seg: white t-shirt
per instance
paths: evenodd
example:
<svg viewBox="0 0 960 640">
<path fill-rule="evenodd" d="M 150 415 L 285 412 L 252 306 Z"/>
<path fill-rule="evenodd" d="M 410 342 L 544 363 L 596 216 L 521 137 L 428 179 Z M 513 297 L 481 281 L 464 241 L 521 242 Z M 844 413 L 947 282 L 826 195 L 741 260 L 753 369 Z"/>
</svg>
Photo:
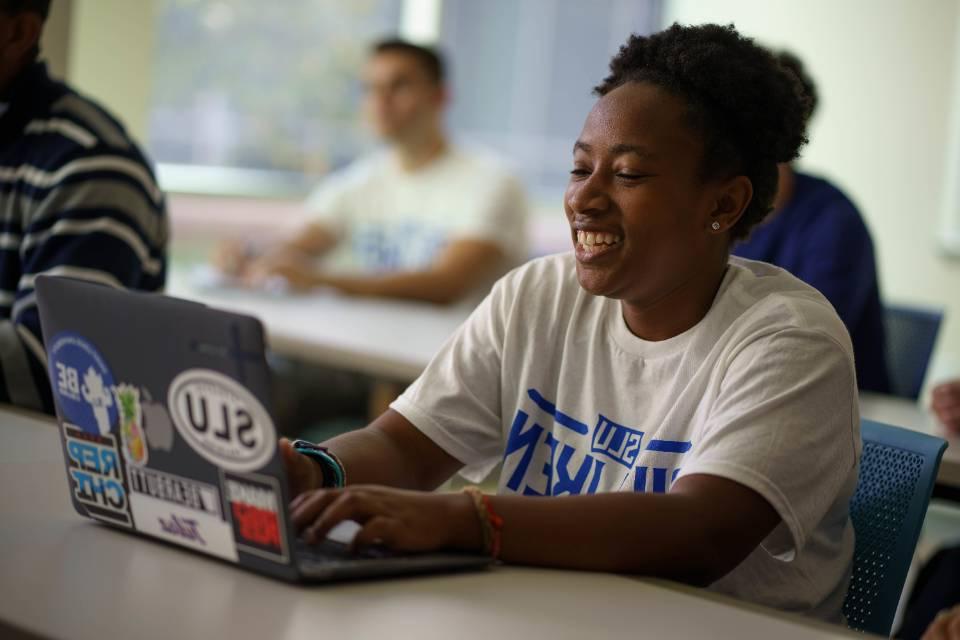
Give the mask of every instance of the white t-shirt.
<svg viewBox="0 0 960 640">
<path fill-rule="evenodd" d="M 429 266 L 448 243 L 460 239 L 488 240 L 501 248 L 506 257 L 498 276 L 527 259 L 527 202 L 520 182 L 493 158 L 451 148 L 430 164 L 413 172 L 402 170 L 392 153 L 382 151 L 361 159 L 325 180 L 307 200 L 309 217 L 336 232 L 341 240 L 328 258 L 328 267 L 336 271 L 367 273 L 421 270 Z"/>
<path fill-rule="evenodd" d="M 779 267 L 732 257 L 710 312 L 694 328 L 668 340 L 650 343 L 633 335 L 626 326 L 619 301 L 587 294 L 577 283 L 573 254 L 538 259 L 506 275 L 393 407 L 450 454 L 476 470 L 501 462 L 500 494 L 553 495 L 622 491 L 667 492 L 678 476 L 706 473 L 734 480 L 758 492 L 776 509 L 783 522 L 737 567 L 710 588 L 745 600 L 838 622 L 851 568 L 854 534 L 847 505 L 856 487 L 860 446 L 859 419 L 852 350 L 848 333 L 823 295 Z"/>
</svg>

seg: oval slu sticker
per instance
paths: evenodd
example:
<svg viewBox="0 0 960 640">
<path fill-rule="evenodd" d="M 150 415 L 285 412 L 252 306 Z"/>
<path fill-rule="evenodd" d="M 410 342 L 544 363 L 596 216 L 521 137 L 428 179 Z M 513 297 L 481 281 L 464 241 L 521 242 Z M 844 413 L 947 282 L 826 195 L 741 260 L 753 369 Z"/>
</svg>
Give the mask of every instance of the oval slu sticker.
<svg viewBox="0 0 960 640">
<path fill-rule="evenodd" d="M 191 369 L 180 374 L 172 381 L 168 394 L 168 407 L 176 428 L 192 448 L 207 460 L 225 469 L 233 471 L 251 471 L 263 467 L 273 456 L 276 446 L 276 434 L 272 420 L 264 408 L 250 392 L 234 380 L 218 372 L 204 369 Z"/>
</svg>

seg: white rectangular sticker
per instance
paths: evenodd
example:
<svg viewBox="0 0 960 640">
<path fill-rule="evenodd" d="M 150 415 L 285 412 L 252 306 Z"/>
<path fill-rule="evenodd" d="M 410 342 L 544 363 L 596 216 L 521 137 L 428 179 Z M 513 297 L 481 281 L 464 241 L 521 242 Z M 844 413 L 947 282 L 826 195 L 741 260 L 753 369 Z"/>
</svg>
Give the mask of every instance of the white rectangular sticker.
<svg viewBox="0 0 960 640">
<path fill-rule="evenodd" d="M 129 467 L 128 472 L 129 485 L 132 493 L 137 493 L 164 500 L 179 506 L 201 511 L 217 517 L 221 517 L 221 509 L 219 492 L 216 486 L 149 468 Z"/>
<path fill-rule="evenodd" d="M 184 546 L 222 558 L 236 562 L 238 557 L 231 524 L 208 511 L 186 508 L 167 500 L 136 492 L 130 492 L 130 502 L 136 529 L 141 532 Z M 215 501 L 219 505 L 219 495 Z"/>
</svg>

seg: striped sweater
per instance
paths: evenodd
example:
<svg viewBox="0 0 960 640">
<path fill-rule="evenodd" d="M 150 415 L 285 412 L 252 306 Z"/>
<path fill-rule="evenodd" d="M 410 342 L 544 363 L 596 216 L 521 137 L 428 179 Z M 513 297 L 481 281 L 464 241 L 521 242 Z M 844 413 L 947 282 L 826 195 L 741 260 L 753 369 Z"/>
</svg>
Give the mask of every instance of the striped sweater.
<svg viewBox="0 0 960 640">
<path fill-rule="evenodd" d="M 23 71 L 2 96 L 0 123 L 0 401 L 50 412 L 54 409 L 47 375 L 33 282 L 38 274 L 71 276 L 114 286 L 154 291 L 161 290 L 165 282 L 168 227 L 164 197 L 143 154 L 118 122 L 96 104 L 49 77 L 44 64 L 36 62 Z"/>
</svg>

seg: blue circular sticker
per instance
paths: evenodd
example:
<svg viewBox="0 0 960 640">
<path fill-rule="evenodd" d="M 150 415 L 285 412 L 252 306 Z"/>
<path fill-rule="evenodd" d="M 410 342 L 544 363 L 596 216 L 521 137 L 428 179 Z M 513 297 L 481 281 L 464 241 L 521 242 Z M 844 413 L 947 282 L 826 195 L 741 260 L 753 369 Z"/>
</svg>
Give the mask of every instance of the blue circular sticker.
<svg viewBox="0 0 960 640">
<path fill-rule="evenodd" d="M 49 353 L 49 366 L 53 392 L 65 420 L 92 434 L 108 435 L 119 418 L 113 391 L 115 384 L 112 374 L 103 358 L 94 346 L 80 335 L 70 332 L 62 332 L 54 337 Z"/>
</svg>

